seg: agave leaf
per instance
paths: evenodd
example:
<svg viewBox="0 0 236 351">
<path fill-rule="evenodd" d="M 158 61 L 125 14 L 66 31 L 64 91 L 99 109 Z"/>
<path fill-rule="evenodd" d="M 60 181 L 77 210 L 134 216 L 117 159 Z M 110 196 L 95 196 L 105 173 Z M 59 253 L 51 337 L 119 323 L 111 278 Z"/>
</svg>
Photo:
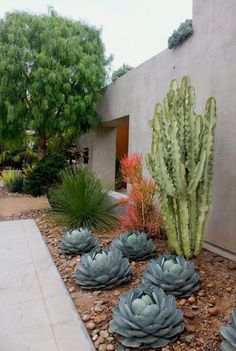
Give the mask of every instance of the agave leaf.
<svg viewBox="0 0 236 351">
<path fill-rule="evenodd" d="M 131 308 L 133 313 L 138 315 L 142 314 L 142 312 L 146 306 L 145 302 L 140 299 L 135 299 L 132 303 L 132 304 Z"/>
<path fill-rule="evenodd" d="M 236 350 L 234 346 L 233 346 L 227 341 L 223 340 L 221 343 L 220 347 L 221 349 L 221 351 L 234 351 Z"/>
<path fill-rule="evenodd" d="M 152 322 L 156 316 L 156 314 L 157 316 L 160 310 L 158 305 L 154 304 L 151 305 L 148 305 L 142 312 L 142 316 L 145 317 L 147 317 L 149 320 L 151 324 Z"/>
<path fill-rule="evenodd" d="M 165 346 L 170 343 L 170 341 L 169 339 L 161 338 L 158 337 L 157 341 L 152 344 L 152 348 L 161 348 Z M 172 341 L 173 341 L 175 340 L 170 340 Z"/>
<path fill-rule="evenodd" d="M 137 323 L 138 326 L 143 329 L 150 324 L 150 320 L 147 318 L 141 315 L 134 315 L 132 320 L 136 323 Z"/>
<path fill-rule="evenodd" d="M 170 326 L 176 325 L 176 324 L 181 322 L 183 319 L 183 315 L 182 311 L 177 309 L 168 319 L 168 316 L 163 324 L 163 327 L 166 328 Z"/>
<path fill-rule="evenodd" d="M 236 347 L 236 334 L 235 329 L 233 329 L 231 325 L 228 324 L 227 326 L 222 326 L 220 329 L 220 333 L 232 346 Z"/>
<path fill-rule="evenodd" d="M 231 323 L 233 328 L 236 330 L 236 309 L 233 309 L 232 312 L 232 318 Z"/>
<path fill-rule="evenodd" d="M 121 315 L 122 315 L 126 318 L 128 318 L 132 320 L 133 316 L 133 314 L 130 308 L 129 309 L 129 304 L 125 302 L 123 303 L 122 299 L 121 301 L 120 299 L 119 308 Z"/>
<path fill-rule="evenodd" d="M 172 338 L 173 337 L 174 337 L 183 331 L 184 327 L 183 323 L 179 324 L 172 328 L 173 329 L 169 332 L 168 337 Z"/>
<path fill-rule="evenodd" d="M 147 304 L 145 305 L 149 305 L 153 303 L 153 302 L 150 296 L 148 295 L 143 295 L 141 299 L 143 300 L 141 301 L 143 301 Z"/>
</svg>

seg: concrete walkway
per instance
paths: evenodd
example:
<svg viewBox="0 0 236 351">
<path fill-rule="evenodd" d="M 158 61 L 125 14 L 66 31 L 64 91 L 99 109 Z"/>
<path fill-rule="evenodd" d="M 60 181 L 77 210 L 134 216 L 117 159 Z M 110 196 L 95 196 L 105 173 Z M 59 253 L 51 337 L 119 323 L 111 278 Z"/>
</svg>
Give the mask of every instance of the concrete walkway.
<svg viewBox="0 0 236 351">
<path fill-rule="evenodd" d="M 46 209 L 50 207 L 49 203 L 46 196 L 41 196 L 43 197 L 35 197 L 37 198 L 29 197 L 24 197 L 16 198 L 12 197 L 1 199 L 0 200 L 0 217 L 5 217 L 15 215 L 24 212 L 33 210 Z"/>
<path fill-rule="evenodd" d="M 89 337 L 77 313 L 49 252 L 34 220 L 17 220 L 19 221 L 0 222 L 0 351 L 90 351 L 94 349 Z"/>
</svg>

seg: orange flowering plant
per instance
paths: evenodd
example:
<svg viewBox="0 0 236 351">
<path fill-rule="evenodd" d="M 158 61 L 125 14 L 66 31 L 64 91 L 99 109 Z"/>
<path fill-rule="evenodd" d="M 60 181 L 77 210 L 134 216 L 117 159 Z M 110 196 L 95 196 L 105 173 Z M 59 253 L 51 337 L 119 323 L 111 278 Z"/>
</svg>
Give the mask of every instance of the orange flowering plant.
<svg viewBox="0 0 236 351">
<path fill-rule="evenodd" d="M 134 153 L 134 154 L 126 156 L 121 160 L 120 170 L 123 179 L 130 187 L 126 199 L 122 199 L 120 203 L 125 206 L 125 210 L 124 214 L 120 216 L 121 227 L 125 230 L 130 230 L 143 231 L 152 236 L 160 234 L 163 227 L 163 221 L 155 200 L 156 198 L 156 185 L 154 181 L 143 176 L 142 167 L 142 155 L 138 153 Z"/>
</svg>

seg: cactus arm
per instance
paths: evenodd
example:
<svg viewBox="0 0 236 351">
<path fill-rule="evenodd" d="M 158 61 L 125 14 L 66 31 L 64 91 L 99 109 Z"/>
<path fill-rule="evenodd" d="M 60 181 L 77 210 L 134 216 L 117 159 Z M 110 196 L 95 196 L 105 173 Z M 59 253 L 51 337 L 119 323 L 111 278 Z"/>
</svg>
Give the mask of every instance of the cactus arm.
<svg viewBox="0 0 236 351">
<path fill-rule="evenodd" d="M 206 150 L 204 149 L 202 149 L 200 159 L 193 172 L 192 177 L 187 190 L 188 194 L 190 194 L 194 191 L 195 191 L 202 177 L 204 169 L 204 167 L 206 159 Z"/>
<path fill-rule="evenodd" d="M 189 234 L 189 215 L 187 197 L 182 195 L 180 195 L 178 200 L 179 214 L 180 230 L 181 240 L 183 252 L 186 258 L 191 258 L 192 255 L 191 250 L 191 238 Z"/>
<path fill-rule="evenodd" d="M 166 230 L 168 234 L 168 242 L 171 249 L 174 250 L 177 255 L 183 255 L 183 251 L 180 244 L 178 236 L 178 232 L 176 229 L 178 225 L 176 222 L 176 220 L 178 217 L 176 212 L 177 210 L 176 206 L 174 202 L 171 198 L 159 193 L 158 197 L 160 200 L 161 208 L 163 216 L 163 220 L 165 224 Z"/>
<path fill-rule="evenodd" d="M 200 252 L 203 246 L 204 230 L 205 225 L 210 206 L 210 186 L 212 181 L 213 175 L 213 153 L 214 137 L 214 133 L 216 122 L 216 104 L 215 99 L 211 97 L 208 100 L 206 105 L 205 120 L 205 129 L 203 135 L 203 144 L 205 145 L 206 153 L 206 159 L 205 166 L 203 174 L 203 179 L 202 184 L 199 190 L 200 195 L 199 206 L 199 211 L 200 213 L 198 225 L 196 237 L 196 243 L 194 253 L 197 256 Z"/>
</svg>

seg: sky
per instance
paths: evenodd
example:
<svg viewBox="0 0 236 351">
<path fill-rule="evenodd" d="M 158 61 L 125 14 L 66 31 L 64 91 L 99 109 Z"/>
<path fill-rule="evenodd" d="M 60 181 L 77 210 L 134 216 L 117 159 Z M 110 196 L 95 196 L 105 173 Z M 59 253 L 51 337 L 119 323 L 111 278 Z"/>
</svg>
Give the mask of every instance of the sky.
<svg viewBox="0 0 236 351">
<path fill-rule="evenodd" d="M 59 14 L 77 20 L 82 19 L 89 23 L 102 29 L 102 38 L 106 48 L 106 55 L 114 54 L 112 66 L 112 70 L 119 68 L 125 62 L 134 68 L 157 54 L 167 48 L 167 44 L 168 38 L 179 25 L 187 19 L 192 18 L 192 0 L 0 0 L 0 18 L 4 17 L 5 12 L 16 10 L 28 10 L 32 13 L 38 14 L 43 13 L 47 13 L 49 5 L 53 7 Z"/>
</svg>

